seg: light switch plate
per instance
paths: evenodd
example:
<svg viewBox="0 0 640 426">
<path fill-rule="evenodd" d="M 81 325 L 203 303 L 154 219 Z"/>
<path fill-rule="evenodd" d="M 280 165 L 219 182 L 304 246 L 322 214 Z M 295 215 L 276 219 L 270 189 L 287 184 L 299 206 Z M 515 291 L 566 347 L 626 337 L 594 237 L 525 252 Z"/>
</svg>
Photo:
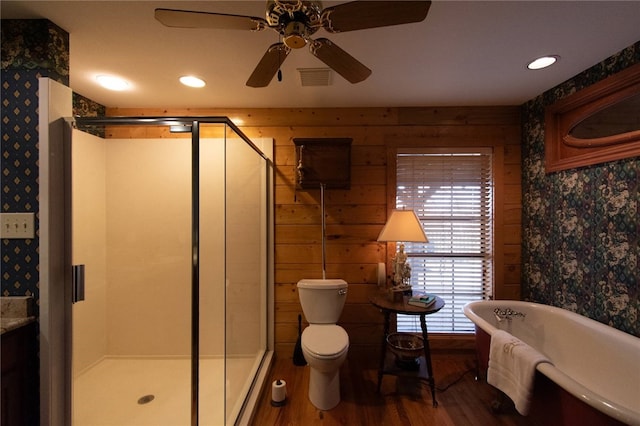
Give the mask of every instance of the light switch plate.
<svg viewBox="0 0 640 426">
<path fill-rule="evenodd" d="M 34 213 L 0 213 L 0 238 L 7 239 L 33 239 L 35 235 L 34 227 L 35 229 L 34 220 L 35 216 Z"/>
</svg>

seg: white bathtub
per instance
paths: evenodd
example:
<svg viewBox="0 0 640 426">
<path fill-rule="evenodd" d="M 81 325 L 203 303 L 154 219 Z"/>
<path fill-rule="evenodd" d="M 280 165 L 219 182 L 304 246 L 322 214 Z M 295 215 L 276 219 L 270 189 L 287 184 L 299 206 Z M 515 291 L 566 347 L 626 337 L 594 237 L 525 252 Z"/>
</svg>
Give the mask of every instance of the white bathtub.
<svg viewBox="0 0 640 426">
<path fill-rule="evenodd" d="M 547 411 L 545 415 L 557 420 L 559 415 L 570 419 L 557 424 L 579 424 L 580 417 L 573 411 L 576 405 L 588 410 L 594 408 L 609 417 L 623 423 L 640 426 L 640 339 L 631 335 L 567 310 L 540 304 L 517 301 L 481 301 L 467 304 L 464 308 L 464 313 L 476 326 L 476 340 L 481 368 L 486 370 L 489 351 L 490 335 L 497 329 L 505 330 L 547 356 L 553 362 L 539 364 L 536 370 L 544 376 L 582 403 L 570 402 L 571 408 L 561 407 L 562 414 L 548 412 L 551 407 L 537 405 L 539 410 Z M 536 394 L 543 393 L 539 398 L 548 405 L 559 405 L 563 398 L 551 396 L 553 392 L 538 383 L 546 380 L 538 373 L 534 389 L 534 403 L 532 407 L 532 414 L 536 407 Z M 511 314 L 509 319 L 498 320 L 494 309 L 499 309 L 503 315 L 507 309 L 524 315 Z M 600 413 L 583 414 L 589 420 Z"/>
</svg>

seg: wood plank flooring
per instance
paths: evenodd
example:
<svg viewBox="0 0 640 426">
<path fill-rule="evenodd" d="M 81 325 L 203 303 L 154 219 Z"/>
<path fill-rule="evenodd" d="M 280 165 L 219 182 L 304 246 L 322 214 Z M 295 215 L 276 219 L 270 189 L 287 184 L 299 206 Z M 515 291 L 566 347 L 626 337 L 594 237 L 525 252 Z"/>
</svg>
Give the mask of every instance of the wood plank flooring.
<svg viewBox="0 0 640 426">
<path fill-rule="evenodd" d="M 257 426 L 280 425 L 293 426 L 330 425 L 376 425 L 395 426 L 402 425 L 419 426 L 423 425 L 482 426 L 532 426 L 532 422 L 516 412 L 512 405 L 508 406 L 497 415 L 491 411 L 491 404 L 496 398 L 496 391 L 483 381 L 475 381 L 475 355 L 468 353 L 439 353 L 432 356 L 438 406 L 434 408 L 431 402 L 431 394 L 427 383 L 413 378 L 383 377 L 381 392 L 377 393 L 377 358 L 350 353 L 341 370 L 341 403 L 334 409 L 327 411 L 318 410 L 308 400 L 309 367 L 293 366 L 292 357 L 281 357 L 275 360 L 270 375 L 269 385 L 262 394 L 253 424 Z M 270 383 L 277 379 L 284 379 L 287 384 L 287 403 L 281 407 L 272 407 Z"/>
</svg>

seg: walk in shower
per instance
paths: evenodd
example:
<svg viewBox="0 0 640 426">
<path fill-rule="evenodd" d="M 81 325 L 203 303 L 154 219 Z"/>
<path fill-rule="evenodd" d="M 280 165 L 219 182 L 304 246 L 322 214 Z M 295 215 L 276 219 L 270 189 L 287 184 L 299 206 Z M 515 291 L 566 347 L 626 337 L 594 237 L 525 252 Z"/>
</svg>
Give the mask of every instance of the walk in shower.
<svg viewBox="0 0 640 426">
<path fill-rule="evenodd" d="M 272 315 L 270 309 L 272 273 L 272 139 L 249 140 L 227 117 L 116 117 L 108 118 L 77 118 L 67 123 L 70 136 L 71 240 L 70 258 L 74 273 L 71 291 L 71 414 L 73 426 L 116 425 L 120 426 L 231 425 L 246 422 L 271 357 Z"/>
</svg>

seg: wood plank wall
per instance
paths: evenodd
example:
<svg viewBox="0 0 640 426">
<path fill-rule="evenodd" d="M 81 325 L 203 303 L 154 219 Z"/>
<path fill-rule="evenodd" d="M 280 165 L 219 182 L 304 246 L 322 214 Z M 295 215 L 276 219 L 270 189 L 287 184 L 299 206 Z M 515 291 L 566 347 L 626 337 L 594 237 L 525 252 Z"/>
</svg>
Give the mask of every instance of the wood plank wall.
<svg viewBox="0 0 640 426">
<path fill-rule="evenodd" d="M 350 284 L 347 301 L 340 322 L 350 336 L 351 350 L 378 351 L 382 332 L 382 315 L 368 303 L 369 296 L 377 291 L 377 262 L 387 262 L 394 253 L 376 239 L 385 222 L 395 190 L 387 185 L 389 174 L 387 156 L 397 146 L 491 146 L 495 153 L 495 299 L 520 299 L 521 241 L 521 172 L 519 107 L 444 107 L 291 109 L 108 109 L 109 116 L 228 116 L 233 120 L 242 119 L 241 130 L 249 137 L 266 137 L 275 139 L 275 349 L 279 356 L 291 356 L 297 336 L 297 314 L 302 313 L 295 285 L 301 278 L 322 278 L 320 197 L 319 190 L 295 191 L 295 154 L 293 138 L 352 138 L 351 185 L 350 190 L 326 190 L 325 195 L 327 236 L 326 249 L 326 278 L 343 278 Z M 109 130 L 111 137 L 176 137 L 164 129 L 139 131 L 123 128 Z M 432 348 L 468 348 L 472 339 L 458 336 L 434 336 Z"/>
</svg>

